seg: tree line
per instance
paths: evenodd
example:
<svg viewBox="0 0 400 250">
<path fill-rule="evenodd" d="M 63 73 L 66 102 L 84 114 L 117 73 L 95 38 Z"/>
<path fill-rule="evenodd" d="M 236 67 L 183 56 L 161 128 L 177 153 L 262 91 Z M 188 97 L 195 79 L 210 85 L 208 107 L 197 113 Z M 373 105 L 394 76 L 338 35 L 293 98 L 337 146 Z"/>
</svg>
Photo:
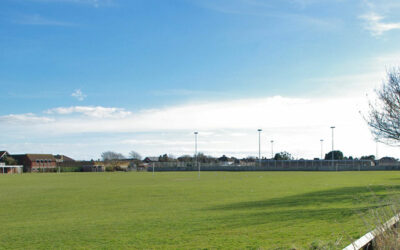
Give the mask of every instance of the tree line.
<svg viewBox="0 0 400 250">
<path fill-rule="evenodd" d="M 203 153 L 198 153 L 197 156 L 187 154 L 182 156 L 176 157 L 170 154 L 164 154 L 159 156 L 154 159 L 160 162 L 192 162 L 196 161 L 202 163 L 210 163 L 231 162 L 235 163 L 246 162 L 255 162 L 259 160 L 257 157 L 250 156 L 242 158 L 232 157 L 234 156 L 229 157 L 225 155 L 218 157 L 207 155 Z M 128 158 L 120 153 L 112 151 L 106 151 L 101 154 L 102 161 L 115 161 L 119 160 L 130 159 L 136 161 L 140 161 L 144 159 L 140 154 L 135 151 L 131 151 Z M 323 160 L 375 160 L 375 155 L 366 155 L 359 158 L 350 156 L 346 157 L 340 150 L 337 150 L 326 153 Z M 287 151 L 283 151 L 275 154 L 273 158 L 261 158 L 264 160 L 292 160 L 296 159 Z M 320 160 L 319 158 L 315 158 L 312 160 Z"/>
</svg>

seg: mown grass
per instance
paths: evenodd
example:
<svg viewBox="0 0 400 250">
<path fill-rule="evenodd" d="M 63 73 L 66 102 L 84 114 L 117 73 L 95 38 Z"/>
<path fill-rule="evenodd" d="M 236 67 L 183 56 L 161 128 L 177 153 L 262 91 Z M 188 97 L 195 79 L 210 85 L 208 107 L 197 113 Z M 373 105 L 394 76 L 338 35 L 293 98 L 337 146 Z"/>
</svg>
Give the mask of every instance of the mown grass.
<svg viewBox="0 0 400 250">
<path fill-rule="evenodd" d="M 400 192 L 400 172 L 202 172 L 200 180 L 195 172 L 182 173 L 168 172 L 153 175 L 149 173 L 83 173 L 0 175 L 0 248 L 48 249 L 95 248 L 105 249 L 144 248 L 244 248 L 285 249 L 289 248 L 306 249 L 316 242 L 332 243 L 341 238 L 339 248 L 367 232 L 360 214 L 379 205 L 375 197 L 382 197 Z"/>
</svg>

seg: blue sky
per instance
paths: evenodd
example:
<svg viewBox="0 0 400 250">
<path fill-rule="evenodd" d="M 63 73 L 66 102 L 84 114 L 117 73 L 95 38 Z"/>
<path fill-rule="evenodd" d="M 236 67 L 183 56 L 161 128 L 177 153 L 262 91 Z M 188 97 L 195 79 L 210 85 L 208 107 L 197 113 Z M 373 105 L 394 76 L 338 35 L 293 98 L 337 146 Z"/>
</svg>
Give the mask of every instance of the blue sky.
<svg viewBox="0 0 400 250">
<path fill-rule="evenodd" d="M 254 128 L 265 128 L 265 141 L 274 138 L 277 142 L 281 141 L 280 149 L 290 151 L 297 157 L 315 157 L 320 137 L 329 141 L 329 128 L 332 123 L 343 124 L 341 132 L 338 126 L 338 145 L 348 155 L 376 153 L 374 143 L 358 112 L 367 102 L 365 95 L 380 84 L 388 68 L 398 65 L 400 53 L 400 18 L 397 14 L 400 9 L 400 2 L 392 0 L 360 1 L 328 0 L 288 0 L 272 1 L 250 0 L 183 0 L 166 1 L 144 0 L 2 0 L 0 5 L 0 86 L 3 90 L 0 115 L 0 146 L 12 152 L 40 152 L 63 153 L 82 159 L 98 158 L 101 152 L 109 149 L 126 153 L 133 149 L 144 155 L 167 153 L 178 155 L 192 152 L 192 130 L 203 131 L 202 151 L 215 155 L 225 153 L 239 156 L 256 155 Z M 346 138 L 359 132 L 357 141 L 365 140 L 361 148 L 356 142 L 349 143 Z M 382 152 L 400 157 L 396 149 L 382 146 Z M 297 116 L 300 111 L 307 118 L 287 119 Z M 236 121 L 241 117 L 246 117 L 246 123 Z M 337 117 L 323 115 L 337 112 Z"/>
</svg>

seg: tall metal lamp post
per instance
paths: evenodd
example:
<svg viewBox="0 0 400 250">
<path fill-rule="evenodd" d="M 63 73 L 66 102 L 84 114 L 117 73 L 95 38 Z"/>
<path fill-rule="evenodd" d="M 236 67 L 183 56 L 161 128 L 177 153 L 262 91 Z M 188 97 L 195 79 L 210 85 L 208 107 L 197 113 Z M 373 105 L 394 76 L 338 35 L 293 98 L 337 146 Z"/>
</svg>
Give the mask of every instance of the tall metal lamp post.
<svg viewBox="0 0 400 250">
<path fill-rule="evenodd" d="M 275 158 L 274 157 L 274 155 L 273 146 L 274 140 L 269 141 L 271 142 L 271 159 Z"/>
<path fill-rule="evenodd" d="M 323 157 L 323 144 L 324 140 L 322 139 L 320 139 L 321 147 L 321 158 L 320 158 L 322 161 Z"/>
<path fill-rule="evenodd" d="M 197 138 L 198 132 L 196 132 L 198 131 L 194 132 L 195 138 L 195 165 L 197 166 L 198 165 L 197 160 Z M 200 173 L 200 170 L 199 171 Z"/>
<path fill-rule="evenodd" d="M 257 132 L 258 130 L 259 138 L 259 158 L 258 156 L 259 160 L 259 164 L 261 167 L 261 133 L 262 129 L 258 129 Z"/>
<path fill-rule="evenodd" d="M 331 126 L 330 128 L 332 129 L 332 166 L 334 166 L 334 132 L 335 126 Z"/>
</svg>

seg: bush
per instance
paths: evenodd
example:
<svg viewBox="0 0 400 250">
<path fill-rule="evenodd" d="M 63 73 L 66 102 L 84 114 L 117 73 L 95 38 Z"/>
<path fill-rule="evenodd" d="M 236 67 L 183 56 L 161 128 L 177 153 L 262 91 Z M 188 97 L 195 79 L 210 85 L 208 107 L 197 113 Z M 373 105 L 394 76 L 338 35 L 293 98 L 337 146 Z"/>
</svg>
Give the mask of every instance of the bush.
<svg viewBox="0 0 400 250">
<path fill-rule="evenodd" d="M 340 240 L 339 240 L 335 242 L 328 242 L 328 243 L 320 241 L 316 241 L 312 242 L 309 248 L 311 250 L 323 250 L 338 249 L 338 247 L 340 244 Z"/>
<path fill-rule="evenodd" d="M 57 172 L 57 168 L 39 168 L 38 171 L 40 173 L 52 173 Z"/>
<path fill-rule="evenodd" d="M 114 167 L 110 166 L 107 166 L 105 169 L 106 172 L 113 172 L 114 171 Z"/>
<path fill-rule="evenodd" d="M 125 168 L 120 167 L 122 166 L 115 166 L 114 171 L 122 171 L 126 172 L 128 170 Z"/>
<path fill-rule="evenodd" d="M 82 167 L 61 167 L 60 170 L 60 172 L 81 172 L 83 171 Z M 55 170 L 58 171 L 58 168 Z"/>
</svg>

